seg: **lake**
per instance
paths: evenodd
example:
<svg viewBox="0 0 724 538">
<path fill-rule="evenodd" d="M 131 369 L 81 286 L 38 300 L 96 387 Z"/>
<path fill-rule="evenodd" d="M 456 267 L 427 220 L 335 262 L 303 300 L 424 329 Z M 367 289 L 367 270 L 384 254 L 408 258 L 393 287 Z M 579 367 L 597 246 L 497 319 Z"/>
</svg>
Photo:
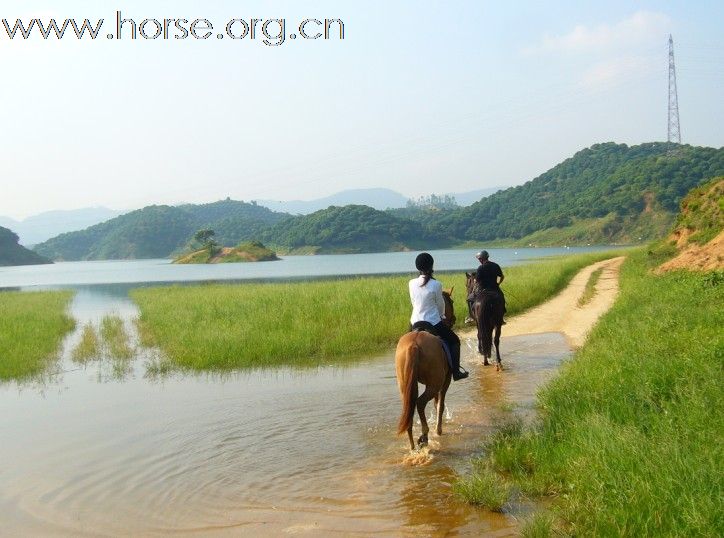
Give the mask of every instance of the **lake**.
<svg viewBox="0 0 724 538">
<path fill-rule="evenodd" d="M 61 262 L 51 265 L 0 267 L 0 288 L 63 287 L 102 284 L 137 284 L 233 280 L 264 280 L 400 273 L 415 273 L 414 262 L 417 252 L 305 256 L 283 256 L 280 261 L 250 263 L 195 265 L 176 265 L 165 259 L 108 261 Z M 603 246 L 586 247 L 525 248 L 513 249 L 488 249 L 492 260 L 504 267 L 524 263 L 541 257 L 609 250 L 615 247 Z M 435 268 L 436 272 L 467 270 L 473 270 L 479 264 L 474 257 L 476 250 L 434 250 L 429 252 L 435 257 Z"/>
</svg>

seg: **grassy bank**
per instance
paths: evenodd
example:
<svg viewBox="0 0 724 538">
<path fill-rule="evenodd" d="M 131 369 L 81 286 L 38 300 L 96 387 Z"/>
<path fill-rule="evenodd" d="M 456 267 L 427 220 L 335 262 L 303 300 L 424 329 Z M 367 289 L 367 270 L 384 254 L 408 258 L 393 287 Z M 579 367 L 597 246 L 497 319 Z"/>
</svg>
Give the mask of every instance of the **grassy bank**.
<svg viewBox="0 0 724 538">
<path fill-rule="evenodd" d="M 0 300 L 0 381 L 26 378 L 43 371 L 47 366 L 49 360 L 58 349 L 64 335 L 74 328 L 74 322 L 65 312 L 72 296 L 71 292 L 1 292 Z"/>
<path fill-rule="evenodd" d="M 143 343 L 163 349 L 168 357 L 179 366 L 195 369 L 218 369 L 281 364 L 310 365 L 349 360 L 390 350 L 408 326 L 410 309 L 407 285 L 410 275 L 289 283 L 182 286 L 136 289 L 130 294 L 139 306 L 141 313 L 139 325 Z M 508 269 L 505 285 L 508 292 L 509 313 L 517 313 L 541 302 L 562 288 L 582 266 L 611 255 L 597 253 L 567 257 Z M 456 286 L 456 315 L 461 321 L 466 314 L 464 273 L 439 275 L 444 287 Z"/>
<path fill-rule="evenodd" d="M 567 533 L 577 536 L 721 536 L 724 532 L 724 513 L 722 509 L 724 478 L 721 469 L 724 458 L 724 402 L 722 366 L 724 339 L 720 328 L 724 325 L 724 279 L 721 273 L 674 273 L 654 277 L 648 270 L 661 259 L 642 251 L 632 255 L 622 267 L 620 299 L 593 331 L 587 343 L 540 394 L 541 421 L 530 430 L 514 426 L 502 430 L 489 445 L 488 462 L 527 494 L 551 496 L 553 509 Z"/>
</svg>

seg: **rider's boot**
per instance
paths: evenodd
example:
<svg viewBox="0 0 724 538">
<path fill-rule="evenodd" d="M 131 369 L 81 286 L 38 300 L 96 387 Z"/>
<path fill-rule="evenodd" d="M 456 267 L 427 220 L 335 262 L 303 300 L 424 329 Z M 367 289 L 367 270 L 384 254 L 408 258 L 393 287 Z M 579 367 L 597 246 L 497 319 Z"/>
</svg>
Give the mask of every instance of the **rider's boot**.
<svg viewBox="0 0 724 538">
<path fill-rule="evenodd" d="M 457 371 L 453 371 L 452 376 L 453 380 L 455 380 L 455 381 L 467 378 L 469 376 L 469 372 L 459 369 Z"/>
<path fill-rule="evenodd" d="M 452 363 L 453 361 L 452 376 L 453 380 L 458 381 L 456 380 L 464 379 L 468 377 L 469 373 L 460 367 L 460 360 L 459 347 L 455 353 L 452 349 Z"/>
</svg>

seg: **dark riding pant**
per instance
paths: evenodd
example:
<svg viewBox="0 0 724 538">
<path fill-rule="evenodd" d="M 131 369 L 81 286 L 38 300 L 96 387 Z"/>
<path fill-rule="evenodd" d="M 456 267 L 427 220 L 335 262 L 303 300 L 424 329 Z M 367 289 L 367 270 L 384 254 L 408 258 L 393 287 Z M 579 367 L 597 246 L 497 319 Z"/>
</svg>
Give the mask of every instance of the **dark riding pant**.
<svg viewBox="0 0 724 538">
<path fill-rule="evenodd" d="M 440 338 L 444 340 L 450 349 L 453 371 L 459 371 L 460 365 L 460 346 L 461 346 L 459 337 L 446 325 L 442 321 L 439 323 L 433 326 Z"/>
</svg>

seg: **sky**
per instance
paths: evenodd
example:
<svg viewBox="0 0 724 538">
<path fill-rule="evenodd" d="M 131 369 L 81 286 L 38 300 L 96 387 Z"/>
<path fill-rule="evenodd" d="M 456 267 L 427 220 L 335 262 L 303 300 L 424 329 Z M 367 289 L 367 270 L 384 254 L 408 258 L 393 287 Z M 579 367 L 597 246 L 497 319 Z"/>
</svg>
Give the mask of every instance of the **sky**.
<svg viewBox="0 0 724 538">
<path fill-rule="evenodd" d="M 0 23 L 0 215 L 21 219 L 43 211 L 98 206 L 129 210 L 147 205 L 209 202 L 224 198 L 289 200 L 319 198 L 347 189 L 385 187 L 411 197 L 522 184 L 593 143 L 612 141 L 629 144 L 667 140 L 668 35 L 674 36 L 682 142 L 721 148 L 724 144 L 724 31 L 724 3 L 718 1 L 494 2 L 482 1 L 226 1 L 146 0 L 142 1 L 0 0 L 0 17 L 13 26 L 17 20 L 105 19 L 98 40 L 77 40 L 69 29 L 61 40 L 34 35 L 10 40 Z M 284 19 L 287 37 L 306 19 L 342 19 L 345 39 L 334 33 L 329 40 L 286 39 L 280 46 L 266 46 L 258 22 L 255 39 L 216 38 L 229 20 Z M 167 39 L 131 39 L 127 24 L 120 39 L 106 37 L 115 32 L 117 11 L 138 25 L 145 19 L 208 19 L 214 26 L 210 39 L 177 39 L 171 22 Z M 276 35 L 278 23 L 269 23 L 267 35 Z M 231 30 L 239 37 L 243 28 L 237 21 Z M 151 21 L 144 28 L 150 37 L 156 30 Z"/>
</svg>

